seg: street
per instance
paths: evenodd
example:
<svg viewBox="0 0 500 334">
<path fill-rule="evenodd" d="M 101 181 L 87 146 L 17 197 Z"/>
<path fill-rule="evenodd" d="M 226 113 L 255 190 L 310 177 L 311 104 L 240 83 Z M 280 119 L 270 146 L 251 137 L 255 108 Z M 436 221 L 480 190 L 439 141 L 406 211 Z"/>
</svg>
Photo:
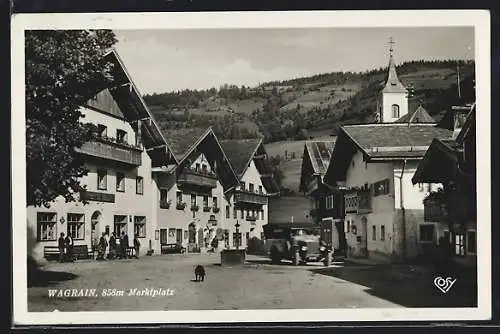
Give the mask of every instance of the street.
<svg viewBox="0 0 500 334">
<path fill-rule="evenodd" d="M 249 255 L 246 264 L 241 266 L 221 266 L 219 254 L 176 254 L 115 261 L 80 261 L 73 263 L 46 263 L 28 284 L 28 311 L 33 312 L 52 311 L 56 309 L 62 311 L 199 310 L 334 308 L 390 308 L 397 307 L 474 306 L 475 281 L 465 282 L 461 277 L 446 295 L 433 286 L 433 274 L 404 266 L 385 265 L 335 264 L 327 268 L 315 263 L 295 267 L 285 262 L 279 265 L 272 265 L 267 258 Z M 194 282 L 194 267 L 199 264 L 204 265 L 207 275 L 204 282 Z M 87 296 L 93 288 L 96 292 L 95 296 Z M 152 291 L 143 289 L 154 288 L 156 296 L 152 296 Z M 49 290 L 55 295 L 49 298 Z"/>
</svg>

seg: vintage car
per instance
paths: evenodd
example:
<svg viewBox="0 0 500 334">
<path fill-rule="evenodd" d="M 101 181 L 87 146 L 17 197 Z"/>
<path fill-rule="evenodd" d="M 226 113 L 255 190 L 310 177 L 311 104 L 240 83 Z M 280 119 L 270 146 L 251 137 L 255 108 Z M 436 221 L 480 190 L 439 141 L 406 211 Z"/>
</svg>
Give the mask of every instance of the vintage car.
<svg viewBox="0 0 500 334">
<path fill-rule="evenodd" d="M 161 254 L 173 254 L 177 253 L 182 254 L 186 252 L 186 248 L 180 244 L 176 243 L 171 243 L 169 244 L 162 244 L 161 247 Z"/>
<path fill-rule="evenodd" d="M 309 262 L 317 262 L 322 261 L 326 265 L 330 264 L 331 253 L 327 247 L 323 245 L 320 239 L 320 232 L 318 228 L 309 224 L 299 224 L 295 223 L 279 224 L 267 224 L 263 226 L 266 244 L 272 263 L 279 263 L 283 260 L 291 260 L 293 265 L 303 264 Z"/>
</svg>

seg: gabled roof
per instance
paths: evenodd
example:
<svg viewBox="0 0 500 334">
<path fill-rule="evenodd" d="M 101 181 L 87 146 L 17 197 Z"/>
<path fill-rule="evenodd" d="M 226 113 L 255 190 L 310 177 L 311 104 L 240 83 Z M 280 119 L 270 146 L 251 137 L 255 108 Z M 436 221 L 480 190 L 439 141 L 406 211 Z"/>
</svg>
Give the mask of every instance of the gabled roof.
<svg viewBox="0 0 500 334">
<path fill-rule="evenodd" d="M 458 163 L 457 153 L 461 146 L 454 140 L 448 140 L 434 139 L 425 154 L 412 178 L 412 184 L 421 183 L 440 183 L 449 181 L 455 178 L 456 169 L 457 161 Z"/>
<path fill-rule="evenodd" d="M 305 149 L 310 158 L 313 169 L 315 174 L 324 175 L 328 167 L 335 145 L 335 141 L 307 141 L 305 144 Z"/>
<path fill-rule="evenodd" d="M 187 163 L 193 153 L 203 153 L 209 161 L 217 161 L 216 173 L 219 180 L 226 191 L 239 184 L 239 178 L 236 174 L 218 139 L 211 128 L 193 128 L 173 129 L 163 128 L 162 132 L 168 139 L 171 143 L 172 148 L 179 162 L 175 171 L 179 174 L 185 166 L 187 160 Z"/>
<path fill-rule="evenodd" d="M 150 154 L 156 156 L 166 164 L 170 163 L 172 159 L 176 165 L 177 161 L 173 155 L 168 142 L 163 135 L 153 115 L 150 111 L 142 97 L 142 95 L 133 81 L 117 51 L 113 48 L 103 56 L 103 61 L 108 61 L 114 65 L 112 70 L 113 80 L 113 87 L 109 87 L 109 92 L 117 102 L 125 117 L 136 131 L 140 123 L 143 139 L 143 144 Z"/>
<path fill-rule="evenodd" d="M 262 141 L 261 139 L 233 139 L 229 140 L 221 140 L 220 142 L 223 149 L 230 161 L 236 174 L 241 178 L 245 172 L 247 168 L 255 153 Z"/>
<path fill-rule="evenodd" d="M 362 152 L 366 161 L 370 162 L 408 159 L 411 160 L 417 160 L 422 158 L 434 138 L 443 139 L 450 139 L 453 133 L 449 130 L 440 128 L 432 124 L 383 123 L 352 125 L 341 127 L 328 169 L 324 180 L 333 185 L 337 181 L 343 181 L 352 157 L 358 150 Z"/>
<path fill-rule="evenodd" d="M 299 191 L 306 192 L 308 184 L 313 176 L 318 176 L 322 178 L 326 172 L 331 159 L 335 144 L 334 139 L 329 141 L 306 141 L 304 145 L 304 151 L 302 160 L 300 181 L 299 186 Z"/>
<path fill-rule="evenodd" d="M 272 169 L 267 157 L 267 154 L 261 139 L 233 139 L 220 141 L 221 146 L 228 158 L 235 172 L 241 180 L 252 160 L 253 160 L 258 171 L 261 175 L 261 180 L 264 187 L 269 194 L 275 194 L 279 192 L 279 187 L 272 173 Z M 260 158 L 256 160 L 256 156 L 260 156 Z"/>
<path fill-rule="evenodd" d="M 391 54 L 389 61 L 388 72 L 386 81 L 386 85 L 382 91 L 384 93 L 407 93 L 406 89 L 400 81 L 397 75 L 396 69 L 393 57 Z"/>
<path fill-rule="evenodd" d="M 161 131 L 163 135 L 169 143 L 173 153 L 178 161 L 181 161 L 184 157 L 195 145 L 200 139 L 210 131 L 210 128 L 192 128 L 170 129 L 162 126 Z"/>
<path fill-rule="evenodd" d="M 417 109 L 402 116 L 402 117 L 395 121 L 395 123 L 436 123 L 436 121 L 433 117 L 429 115 L 427 111 L 420 105 Z"/>
</svg>

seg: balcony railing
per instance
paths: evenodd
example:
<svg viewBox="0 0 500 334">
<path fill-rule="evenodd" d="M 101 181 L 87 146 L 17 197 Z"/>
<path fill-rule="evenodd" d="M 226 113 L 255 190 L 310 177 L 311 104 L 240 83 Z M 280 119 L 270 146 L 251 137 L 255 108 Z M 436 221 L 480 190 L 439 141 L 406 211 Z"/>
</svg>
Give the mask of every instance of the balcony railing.
<svg viewBox="0 0 500 334">
<path fill-rule="evenodd" d="M 358 213 L 368 213 L 372 211 L 372 196 L 370 191 L 359 191 L 358 194 Z"/>
<path fill-rule="evenodd" d="M 257 220 L 257 216 L 251 215 L 247 215 L 246 217 L 246 221 L 255 222 Z"/>
<path fill-rule="evenodd" d="M 429 201 L 424 201 L 424 221 L 427 222 L 444 222 L 446 219 L 446 214 L 445 205 L 441 202 L 443 201 L 427 200 Z"/>
<path fill-rule="evenodd" d="M 205 187 L 214 188 L 217 186 L 217 176 L 213 173 L 190 169 L 185 169 L 179 177 L 177 181 L 180 185 L 193 185 L 201 187 Z"/>
<path fill-rule="evenodd" d="M 110 193 L 93 192 L 89 191 L 82 191 L 80 194 L 80 199 L 83 200 L 90 201 L 105 202 L 114 203 L 115 201 L 115 195 Z"/>
<path fill-rule="evenodd" d="M 79 148 L 75 148 L 76 152 L 90 156 L 119 162 L 133 166 L 140 166 L 142 162 L 141 152 L 142 154 L 142 148 L 124 143 L 117 142 L 115 139 L 108 137 L 99 137 L 85 143 Z"/>
<path fill-rule="evenodd" d="M 268 201 L 267 197 L 264 193 L 260 192 L 252 192 L 244 190 L 236 190 L 234 199 L 236 203 L 248 203 L 253 204 L 266 205 Z"/>
</svg>

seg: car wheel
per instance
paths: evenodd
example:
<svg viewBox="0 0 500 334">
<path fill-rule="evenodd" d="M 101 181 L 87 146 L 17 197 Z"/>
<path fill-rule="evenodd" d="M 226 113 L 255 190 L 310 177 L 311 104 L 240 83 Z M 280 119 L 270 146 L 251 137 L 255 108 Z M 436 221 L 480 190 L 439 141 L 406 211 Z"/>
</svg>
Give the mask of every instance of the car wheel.
<svg viewBox="0 0 500 334">
<path fill-rule="evenodd" d="M 274 248 L 271 251 L 271 260 L 273 264 L 279 264 L 281 259 L 280 258 L 278 251 Z"/>
</svg>

